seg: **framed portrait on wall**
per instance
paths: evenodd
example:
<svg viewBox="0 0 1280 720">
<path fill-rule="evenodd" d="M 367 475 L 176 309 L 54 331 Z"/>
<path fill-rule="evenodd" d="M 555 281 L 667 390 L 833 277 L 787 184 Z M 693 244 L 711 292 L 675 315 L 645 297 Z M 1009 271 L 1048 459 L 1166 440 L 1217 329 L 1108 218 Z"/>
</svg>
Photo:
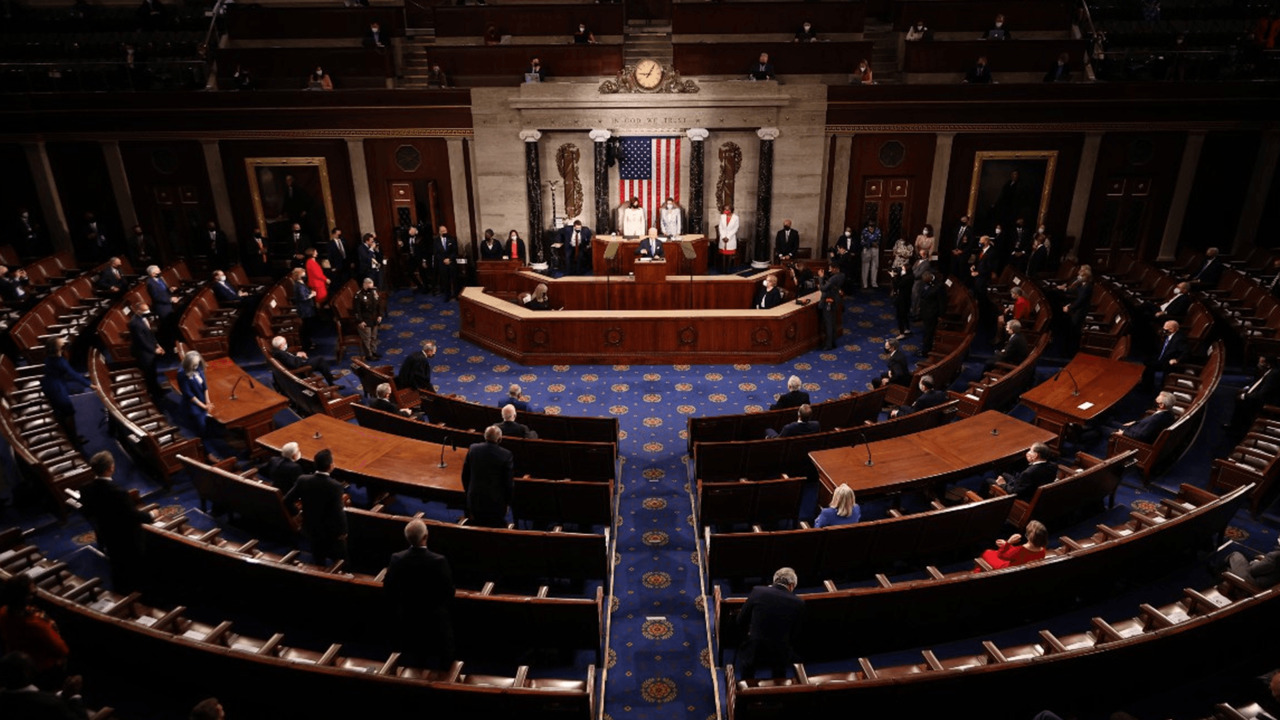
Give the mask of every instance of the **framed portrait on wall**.
<svg viewBox="0 0 1280 720">
<path fill-rule="evenodd" d="M 330 231 L 335 225 L 331 187 L 325 158 L 321 157 L 245 158 L 248 181 L 257 224 L 269 238 L 287 237 L 293 223 L 298 223 L 306 235 L 315 240 L 327 239 Z"/>
<path fill-rule="evenodd" d="M 982 233 L 990 233 L 998 223 L 1008 232 L 1018 218 L 1024 218 L 1027 225 L 1033 227 L 1044 222 L 1049 206 L 1058 155 L 1058 151 L 988 151 L 975 154 L 968 206 L 968 213 L 975 229 Z"/>
</svg>

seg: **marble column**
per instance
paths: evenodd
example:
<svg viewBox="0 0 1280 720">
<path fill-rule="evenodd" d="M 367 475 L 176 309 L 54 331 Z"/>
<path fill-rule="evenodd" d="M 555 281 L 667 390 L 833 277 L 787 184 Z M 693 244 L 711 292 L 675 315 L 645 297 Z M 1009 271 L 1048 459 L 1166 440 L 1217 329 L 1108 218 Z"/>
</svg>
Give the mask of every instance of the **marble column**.
<svg viewBox="0 0 1280 720">
<path fill-rule="evenodd" d="M 238 243 L 238 235 L 234 220 L 229 193 L 226 184 L 226 178 L 218 141 L 214 140 L 200 140 L 214 204 L 214 210 L 219 226 L 233 243 Z M 266 228 L 262 228 L 264 237 L 266 233 Z"/>
<path fill-rule="evenodd" d="M 822 187 L 830 187 L 829 206 L 821 217 L 815 233 L 811 233 L 813 239 L 812 258 L 825 258 L 828 250 L 827 239 L 836 236 L 843 227 L 847 210 L 853 135 L 834 135 L 834 158 L 825 173 Z M 804 229 L 800 236 L 804 238 Z"/>
<path fill-rule="evenodd" d="M 704 128 L 692 128 L 685 132 L 690 141 L 689 176 L 690 196 L 688 206 L 688 219 L 686 232 L 693 234 L 705 234 L 704 215 L 704 142 L 709 135 L 709 131 Z"/>
<path fill-rule="evenodd" d="M 21 143 L 25 153 L 47 232 L 54 249 L 60 251 L 74 252 L 67 218 L 62 205 L 44 141 Z"/>
<path fill-rule="evenodd" d="M 107 173 L 113 187 L 113 193 L 122 228 L 122 232 L 129 233 L 138 220 L 119 143 L 115 141 L 104 141 L 102 145 Z"/>
<path fill-rule="evenodd" d="M 594 145 L 594 167 L 593 180 L 595 219 L 594 231 L 598 234 L 607 234 L 610 229 L 610 208 L 608 188 L 607 142 L 612 136 L 611 131 L 600 129 L 594 129 L 588 134 Z"/>
<path fill-rule="evenodd" d="M 357 138 L 347 138 L 346 142 L 356 203 L 358 231 L 352 235 L 358 240 L 365 233 L 376 232 L 374 225 L 374 215 L 371 200 L 368 168 L 363 139 Z M 384 238 L 384 243 L 392 243 L 391 238 Z"/>
<path fill-rule="evenodd" d="M 1169 261 L 1175 259 L 1186 212 L 1187 205 L 1190 201 L 1193 185 L 1205 139 L 1205 132 L 1192 132 L 1188 134 L 1177 178 L 1169 214 L 1166 220 L 1157 261 Z"/>
<path fill-rule="evenodd" d="M 756 219 L 753 247 L 752 265 L 755 269 L 768 267 L 770 258 L 769 235 L 772 198 L 773 156 L 774 141 L 780 134 L 777 127 L 758 128 L 757 135 L 760 139 L 760 149 L 758 171 Z"/>
<path fill-rule="evenodd" d="M 525 151 L 527 182 L 528 222 L 529 222 L 528 251 L 531 257 L 526 259 L 527 264 L 530 260 L 535 267 L 546 268 L 546 257 L 542 242 L 543 238 L 542 200 L 538 141 L 542 132 L 535 130 L 522 130 L 518 136 L 525 142 Z"/>
<path fill-rule="evenodd" d="M 946 198 L 947 181 L 950 170 L 952 151 L 955 133 L 936 133 L 935 149 L 927 212 L 926 213 L 926 222 L 933 225 L 935 238 L 940 237 L 940 233 L 944 225 L 943 211 Z"/>
<path fill-rule="evenodd" d="M 1086 134 L 1078 169 L 1065 235 L 1075 240 L 1067 252 L 1068 259 L 1077 259 L 1093 184 L 1103 133 L 1094 132 Z"/>
<path fill-rule="evenodd" d="M 446 141 L 451 191 L 453 202 L 453 230 L 460 240 L 461 246 L 459 250 L 460 256 L 471 258 L 470 247 L 474 242 L 477 232 L 469 211 L 468 200 L 465 150 L 463 139 L 459 137 L 448 137 Z"/>
<path fill-rule="evenodd" d="M 1266 200 L 1269 196 L 1278 158 L 1280 158 L 1280 132 L 1267 132 L 1263 136 L 1244 203 L 1231 251 L 1232 255 L 1244 255 L 1254 245 L 1265 208 Z"/>
</svg>

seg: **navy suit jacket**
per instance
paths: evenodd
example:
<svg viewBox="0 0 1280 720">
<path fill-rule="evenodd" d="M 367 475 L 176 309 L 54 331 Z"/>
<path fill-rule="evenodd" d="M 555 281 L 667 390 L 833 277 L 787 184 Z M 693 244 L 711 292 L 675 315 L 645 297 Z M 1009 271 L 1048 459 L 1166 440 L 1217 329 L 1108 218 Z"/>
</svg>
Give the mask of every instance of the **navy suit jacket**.
<svg viewBox="0 0 1280 720">
<path fill-rule="evenodd" d="M 201 402 L 207 404 L 207 382 L 203 371 L 199 371 L 195 374 L 200 378 L 198 382 L 180 369 L 177 375 L 177 382 L 181 393 L 187 404 L 187 410 L 194 416 L 207 416 L 206 411 L 195 404 L 192 399 L 197 399 Z"/>
<path fill-rule="evenodd" d="M 777 437 L 787 437 L 811 434 L 820 432 L 821 430 L 819 422 L 814 420 L 807 421 L 798 421 L 787 424 L 778 435 Z"/>
<path fill-rule="evenodd" d="M 421 350 L 407 357 L 403 363 L 396 378 L 396 383 L 398 388 L 434 391 L 434 387 L 431 383 L 431 370 L 429 360 Z"/>
<path fill-rule="evenodd" d="M 147 278 L 146 285 L 151 301 L 151 308 L 161 319 L 173 312 L 171 291 L 163 279 L 158 276 Z"/>
<path fill-rule="evenodd" d="M 566 252 L 571 251 L 571 245 L 574 233 L 574 228 L 570 226 L 562 229 L 561 234 L 561 241 Z M 589 247 L 593 234 L 590 228 L 583 226 L 579 232 L 579 247 L 583 249 Z"/>
<path fill-rule="evenodd" d="M 300 500 L 302 505 L 304 527 L 312 539 L 335 539 L 347 533 L 347 521 L 342 497 L 344 492 L 342 484 L 328 474 L 315 473 L 300 476 L 292 488 L 284 497 L 285 506 L 290 508 L 295 500 Z"/>
<path fill-rule="evenodd" d="M 461 477 L 465 493 L 469 516 L 483 518 L 505 516 L 513 491 L 513 455 L 510 450 L 488 441 L 471 445 L 465 459 Z"/>
<path fill-rule="evenodd" d="M 753 664 L 774 661 L 784 663 L 791 662 L 796 658 L 792 646 L 799 635 L 804 615 L 804 601 L 784 587 L 772 585 L 754 587 L 738 615 L 738 627 L 744 631 L 745 640 L 739 654 L 739 666 L 747 661 Z"/>
<path fill-rule="evenodd" d="M 1180 330 L 1167 338 L 1167 344 L 1161 341 L 1154 364 L 1160 367 L 1167 367 L 1170 360 L 1176 360 L 1180 363 L 1185 361 L 1190 351 L 1185 333 Z"/>
<path fill-rule="evenodd" d="M 776 402 L 770 406 L 769 410 L 774 410 L 795 407 L 810 403 L 810 397 L 808 393 L 800 390 L 792 391 L 780 396 Z"/>
<path fill-rule="evenodd" d="M 794 256 L 798 250 L 799 238 L 798 232 L 793 228 L 789 230 L 779 230 L 775 238 L 775 254 L 779 256 Z"/>
<path fill-rule="evenodd" d="M 665 252 L 662 242 L 646 236 L 640 243 L 635 254 L 639 256 L 646 255 L 649 257 L 665 257 Z"/>
<path fill-rule="evenodd" d="M 1016 495 L 1019 500 L 1030 501 L 1039 487 L 1054 482 L 1057 477 L 1057 465 L 1046 461 L 1030 465 L 1020 473 L 1006 480 L 1005 488 L 1008 493 Z"/>
<path fill-rule="evenodd" d="M 128 326 L 131 336 L 131 351 L 134 357 L 141 362 L 154 362 L 158 342 L 146 318 L 134 313 L 128 322 Z"/>
<path fill-rule="evenodd" d="M 1161 432 L 1173 424 L 1176 418 L 1172 410 L 1159 410 L 1135 422 L 1123 430 L 1123 435 L 1138 441 L 1150 444 L 1158 437 Z"/>
<path fill-rule="evenodd" d="M 424 547 L 412 547 L 392 555 L 383 582 L 383 586 L 400 616 L 401 621 L 430 626 L 449 622 L 449 606 L 456 593 L 450 565 L 447 558 Z"/>
<path fill-rule="evenodd" d="M 906 355 L 900 348 L 891 354 L 887 361 L 888 365 L 888 376 L 891 384 L 906 385 L 910 385 L 911 375 Z"/>
<path fill-rule="evenodd" d="M 55 412 L 62 414 L 72 413 L 74 410 L 70 396 L 72 385 L 82 391 L 90 389 L 89 381 L 73 369 L 69 362 L 64 356 L 59 355 L 46 359 L 41 384 L 46 398 Z"/>
<path fill-rule="evenodd" d="M 139 555 L 142 551 L 144 540 L 142 525 L 151 521 L 150 513 L 138 509 L 128 491 L 106 478 L 95 478 L 81 489 L 81 500 L 84 511 L 93 524 L 99 542 L 109 555 Z"/>
<path fill-rule="evenodd" d="M 1029 351 L 1028 343 L 1025 336 L 1020 332 L 1010 336 L 1002 349 L 995 354 L 994 361 L 1017 365 L 1027 358 Z"/>
<path fill-rule="evenodd" d="M 302 467 L 297 463 L 279 456 L 269 459 L 263 467 L 262 472 L 281 493 L 288 493 L 302 474 Z"/>
<path fill-rule="evenodd" d="M 921 394 L 911 406 L 903 407 L 899 410 L 898 416 L 910 414 L 914 412 L 923 410 L 943 404 L 949 400 L 949 396 L 945 390 L 935 389 Z"/>
<path fill-rule="evenodd" d="M 239 301 L 240 297 L 236 288 L 231 285 L 229 281 L 224 281 L 220 283 L 216 282 L 212 284 L 215 296 L 220 302 L 234 303 Z"/>
<path fill-rule="evenodd" d="M 106 267 L 100 274 L 96 282 L 97 288 L 104 291 L 109 291 L 113 287 L 120 288 L 123 284 L 123 277 L 118 268 L 110 267 Z"/>
</svg>

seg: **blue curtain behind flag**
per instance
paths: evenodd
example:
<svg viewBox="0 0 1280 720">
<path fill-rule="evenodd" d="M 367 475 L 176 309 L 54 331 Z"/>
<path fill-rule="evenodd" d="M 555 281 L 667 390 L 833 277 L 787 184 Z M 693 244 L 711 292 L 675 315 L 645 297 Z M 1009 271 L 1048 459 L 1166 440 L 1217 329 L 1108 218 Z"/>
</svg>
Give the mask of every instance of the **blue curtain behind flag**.
<svg viewBox="0 0 1280 720">
<path fill-rule="evenodd" d="M 625 180 L 649 180 L 652 175 L 652 137 L 622 137 L 620 146 L 621 154 L 619 167 L 620 179 Z"/>
</svg>

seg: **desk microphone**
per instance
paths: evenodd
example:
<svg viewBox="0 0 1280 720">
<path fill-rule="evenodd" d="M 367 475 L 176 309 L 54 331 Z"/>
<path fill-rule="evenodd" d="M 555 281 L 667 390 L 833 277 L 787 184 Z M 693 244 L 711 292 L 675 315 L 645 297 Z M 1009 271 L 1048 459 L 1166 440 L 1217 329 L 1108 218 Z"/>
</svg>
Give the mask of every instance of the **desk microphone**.
<svg viewBox="0 0 1280 720">
<path fill-rule="evenodd" d="M 440 458 L 438 466 L 440 468 L 446 468 L 447 464 L 444 459 L 445 445 L 451 443 L 451 436 L 446 434 L 441 444 Z M 456 450 L 456 444 L 452 448 Z"/>
<path fill-rule="evenodd" d="M 860 433 L 861 439 L 867 452 L 867 460 L 864 464 L 869 467 L 874 465 L 872 458 L 872 455 L 869 443 L 865 432 Z"/>
<path fill-rule="evenodd" d="M 1067 367 L 1063 367 L 1054 378 L 1055 383 L 1059 379 L 1061 374 L 1064 372 L 1069 376 L 1073 383 L 1073 396 L 1079 396 L 1079 390 L 1077 382 L 1073 375 Z"/>
<path fill-rule="evenodd" d="M 256 387 L 251 377 L 247 375 L 241 375 L 235 382 L 231 390 L 229 400 L 237 400 L 236 391 L 240 382 L 247 378 L 248 378 L 251 389 Z"/>
</svg>

